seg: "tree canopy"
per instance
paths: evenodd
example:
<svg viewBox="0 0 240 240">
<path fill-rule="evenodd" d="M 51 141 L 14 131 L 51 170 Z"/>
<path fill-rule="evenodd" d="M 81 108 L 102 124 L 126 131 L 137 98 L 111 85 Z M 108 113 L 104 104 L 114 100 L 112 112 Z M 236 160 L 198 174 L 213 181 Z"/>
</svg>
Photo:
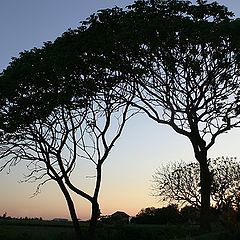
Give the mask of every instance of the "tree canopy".
<svg viewBox="0 0 240 240">
<path fill-rule="evenodd" d="M 66 32 L 53 43 L 48 42 L 40 49 L 35 48 L 20 54 L 0 76 L 1 89 L 0 94 L 1 99 L 0 126 L 1 131 L 0 148 L 0 156 L 2 163 L 0 170 L 17 165 L 21 161 L 27 161 L 29 172 L 25 181 L 40 181 L 37 190 L 46 182 L 50 180 L 56 181 L 67 201 L 69 209 L 76 232 L 79 236 L 79 225 L 73 202 L 69 193 L 69 189 L 90 201 L 92 205 L 92 213 L 89 231 L 94 234 L 96 222 L 100 213 L 98 199 L 102 176 L 102 166 L 117 140 L 120 137 L 127 120 L 135 113 L 128 111 L 133 94 L 126 96 L 125 83 L 118 81 L 123 78 L 123 71 L 118 70 L 117 61 L 111 63 L 111 55 L 106 54 L 110 46 L 104 45 L 110 32 L 104 31 L 96 24 L 94 14 L 79 28 Z M 91 161 L 96 169 L 95 182 L 92 195 L 85 191 L 77 184 L 72 182 L 72 172 L 80 169 L 76 167 L 80 160 Z M 126 98 L 130 100 L 127 104 L 121 100 Z"/>
<path fill-rule="evenodd" d="M 232 19 L 233 15 L 226 7 L 219 5 L 215 2 L 209 4 L 205 1 L 197 1 L 196 6 L 186 1 L 154 1 L 148 2 L 140 1 L 130 8 L 131 24 L 129 32 L 134 33 L 134 37 L 130 46 L 128 56 L 139 71 L 137 76 L 133 70 L 134 75 L 129 81 L 136 94 L 136 98 L 132 105 L 140 109 L 147 114 L 150 118 L 158 123 L 169 126 L 176 132 L 188 138 L 193 148 L 195 158 L 200 163 L 201 205 L 201 229 L 210 230 L 210 197 L 212 177 L 208 165 L 208 151 L 214 144 L 219 135 L 231 129 L 240 125 L 239 110 L 239 88 L 240 84 L 239 71 L 239 20 Z"/>
<path fill-rule="evenodd" d="M 210 197 L 212 178 L 208 163 L 208 152 L 220 134 L 240 125 L 239 110 L 240 84 L 239 71 L 240 23 L 227 8 L 216 3 L 199 0 L 194 4 L 188 1 L 171 0 L 165 1 L 156 0 L 150 1 L 139 0 L 124 10 L 117 7 L 100 11 L 96 14 L 91 15 L 78 29 L 68 31 L 52 43 L 47 41 L 41 49 L 34 49 L 21 53 L 19 58 L 14 59 L 7 69 L 0 74 L 0 126 L 2 139 L 25 129 L 30 125 L 40 121 L 46 121 L 58 109 L 80 110 L 89 108 L 100 91 L 103 95 L 109 93 L 108 103 L 113 100 L 122 106 L 128 104 L 146 113 L 150 118 L 158 123 L 170 126 L 178 133 L 188 138 L 192 145 L 195 157 L 200 165 L 201 205 L 201 226 L 208 230 L 209 226 Z"/>
</svg>

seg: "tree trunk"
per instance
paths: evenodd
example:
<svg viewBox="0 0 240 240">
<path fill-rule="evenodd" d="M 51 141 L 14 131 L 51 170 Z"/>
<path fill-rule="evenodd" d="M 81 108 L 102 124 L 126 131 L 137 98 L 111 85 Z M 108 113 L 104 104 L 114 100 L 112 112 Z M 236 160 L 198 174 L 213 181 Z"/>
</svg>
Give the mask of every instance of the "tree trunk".
<svg viewBox="0 0 240 240">
<path fill-rule="evenodd" d="M 210 200 L 211 189 L 212 179 L 211 174 L 209 170 L 208 162 L 206 153 L 202 153 L 198 154 L 197 159 L 199 161 L 200 165 L 200 178 L 201 196 L 201 200 L 200 219 L 200 227 L 203 232 L 207 232 L 211 231 L 211 219 Z"/>
<path fill-rule="evenodd" d="M 97 201 L 93 201 L 92 204 L 92 211 L 89 227 L 89 236 L 91 240 L 94 240 L 96 236 L 96 228 L 98 219 L 100 215 L 100 212 L 99 205 Z"/>
<path fill-rule="evenodd" d="M 98 163 L 97 168 L 97 176 L 95 188 L 93 197 L 91 202 L 92 206 L 92 211 L 89 228 L 89 235 L 91 240 L 94 240 L 96 235 L 96 231 L 97 221 L 100 216 L 100 210 L 98 202 L 98 197 L 100 189 L 101 182 L 102 176 L 102 164 L 104 160 L 103 159 Z"/>
<path fill-rule="evenodd" d="M 75 233 L 75 239 L 78 240 L 81 238 L 80 233 L 80 227 L 76 212 L 74 204 L 69 193 L 67 189 L 62 181 L 63 180 L 59 180 L 57 181 L 63 193 L 68 206 L 68 207 L 72 221 Z"/>
</svg>

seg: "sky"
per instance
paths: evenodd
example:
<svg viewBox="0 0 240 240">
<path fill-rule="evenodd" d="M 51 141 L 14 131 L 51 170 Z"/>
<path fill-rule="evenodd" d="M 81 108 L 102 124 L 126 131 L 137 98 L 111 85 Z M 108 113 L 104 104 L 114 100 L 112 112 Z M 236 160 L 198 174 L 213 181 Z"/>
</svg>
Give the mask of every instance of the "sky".
<svg viewBox="0 0 240 240">
<path fill-rule="evenodd" d="M 104 164 L 102 185 L 99 200 L 102 214 L 111 214 L 118 210 L 124 211 L 133 217 L 144 207 L 161 207 L 161 203 L 151 196 L 151 184 L 152 175 L 158 167 L 167 162 L 181 160 L 190 161 L 194 160 L 191 145 L 187 139 L 177 134 L 170 128 L 158 125 L 143 115 L 129 121 L 122 136 L 116 144 L 109 157 Z M 8 65 L 12 57 L 17 57 L 19 52 L 42 46 L 43 42 L 53 41 L 69 28 L 75 28 L 79 26 L 79 22 L 98 10 L 118 6 L 123 7 L 133 2 L 129 0 L 50 0 L 20 0 L 0 0 L 0 27 L 1 31 L 0 44 L 0 72 Z M 31 183 L 19 183 L 26 172 L 25 165 L 21 164 L 11 170 L 10 175 L 5 171 L 0 174 L 0 216 L 6 211 L 9 216 L 22 217 L 41 217 L 48 219 L 60 217 L 69 218 L 67 207 L 63 196 L 55 183 L 51 182 L 44 185 L 40 194 L 32 198 L 37 184 Z M 218 138 L 216 143 L 209 153 L 209 157 L 228 156 L 240 157 L 239 138 L 240 130 L 233 130 Z M 73 194 L 72 196 L 76 205 L 79 219 L 88 219 L 90 215 L 90 204 L 86 201 Z M 92 179 L 86 178 L 92 166 L 86 166 L 85 171 L 79 173 L 78 180 L 86 190 L 90 190 L 92 185 Z M 218 3 L 228 6 L 236 15 L 240 17 L 240 5 L 239 0 L 222 0 Z"/>
</svg>

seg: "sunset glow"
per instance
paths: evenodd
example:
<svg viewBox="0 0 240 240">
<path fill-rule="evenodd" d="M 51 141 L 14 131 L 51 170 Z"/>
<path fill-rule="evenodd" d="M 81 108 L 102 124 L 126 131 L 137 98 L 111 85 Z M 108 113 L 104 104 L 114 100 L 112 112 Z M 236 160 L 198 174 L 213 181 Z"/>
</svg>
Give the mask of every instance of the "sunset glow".
<svg viewBox="0 0 240 240">
<path fill-rule="evenodd" d="M 176 133 L 168 127 L 158 125 L 145 116 L 140 114 L 129 121 L 122 136 L 115 145 L 104 165 L 103 172 L 103 178 L 99 201 L 102 215 L 108 215 L 119 210 L 134 216 L 143 208 L 154 206 L 161 207 L 163 203 L 159 203 L 151 194 L 152 175 L 158 166 L 166 162 L 179 160 L 190 161 L 194 160 L 193 152 L 189 141 Z M 41 46 L 43 42 L 54 40 L 69 28 L 76 28 L 81 20 L 100 9 L 113 7 L 117 5 L 122 7 L 131 4 L 131 0 L 121 1 L 98 0 L 90 1 L 83 0 L 79 1 L 75 0 L 70 2 L 53 0 L 33 1 L 19 1 L 9 0 L 1 3 L 0 14 L 1 29 L 0 60 L 0 72 L 7 67 L 11 57 L 18 56 L 18 52 Z M 64 218 L 70 218 L 64 197 L 55 182 L 47 182 L 41 189 L 41 193 L 32 198 L 38 183 L 20 183 L 27 171 L 25 164 L 19 164 L 8 173 L 7 169 L 0 173 L 0 216 L 6 212 L 8 216 L 17 217 L 42 217 L 43 219 Z M 240 130 L 236 129 L 218 138 L 216 143 L 210 152 L 209 157 L 227 156 L 240 158 L 239 138 Z M 94 176 L 95 166 L 89 162 L 81 162 L 73 178 L 76 185 L 91 194 L 94 179 L 86 176 Z M 73 193 L 72 196 L 74 200 L 79 219 L 85 220 L 89 219 L 91 212 L 91 206 L 89 202 Z M 240 9 L 239 2 L 222 0 L 218 4 L 224 4 L 238 16 L 240 15 Z"/>
</svg>

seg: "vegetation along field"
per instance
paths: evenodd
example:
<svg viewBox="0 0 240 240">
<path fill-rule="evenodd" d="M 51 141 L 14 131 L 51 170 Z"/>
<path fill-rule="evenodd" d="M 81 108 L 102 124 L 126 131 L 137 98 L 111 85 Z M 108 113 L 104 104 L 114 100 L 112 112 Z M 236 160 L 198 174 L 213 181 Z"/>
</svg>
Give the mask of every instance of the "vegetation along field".
<svg viewBox="0 0 240 240">
<path fill-rule="evenodd" d="M 133 240 L 137 239 L 142 240 L 148 239 L 149 240 L 189 240 L 193 239 L 200 240 L 205 240 L 209 239 L 216 240 L 240 239 L 240 225 L 236 226 L 235 231 L 227 231 L 223 229 L 215 227 L 215 230 L 207 234 L 201 234 L 199 231 L 199 226 L 197 225 L 178 224 L 174 225 L 134 224 L 114 224 L 110 225 L 106 224 L 98 224 L 96 240 Z M 4 220 L 0 219 L 0 239 L 9 240 L 69 240 L 74 239 L 74 230 L 71 222 L 63 222 L 65 223 L 49 221 L 29 220 Z M 89 239 L 87 234 L 88 224 L 83 222 L 81 225 L 82 232 L 81 233 L 81 239 Z"/>
</svg>

